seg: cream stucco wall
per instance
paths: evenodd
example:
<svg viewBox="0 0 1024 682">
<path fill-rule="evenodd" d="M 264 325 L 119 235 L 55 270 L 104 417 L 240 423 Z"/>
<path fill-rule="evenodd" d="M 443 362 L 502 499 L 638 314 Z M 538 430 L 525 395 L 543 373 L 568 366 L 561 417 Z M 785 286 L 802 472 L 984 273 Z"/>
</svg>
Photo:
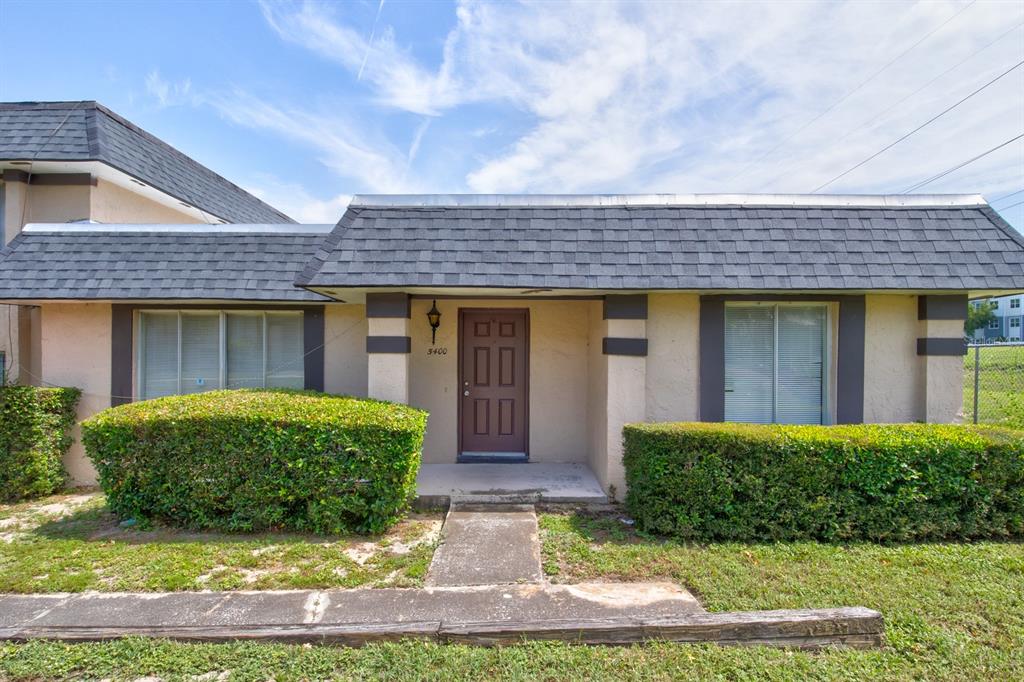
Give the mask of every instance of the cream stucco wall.
<svg viewBox="0 0 1024 682">
<path fill-rule="evenodd" d="M 368 327 L 365 311 L 365 306 L 352 304 L 325 305 L 324 355 L 325 359 L 325 392 L 363 397 L 367 396 L 367 369 L 366 338 Z"/>
<path fill-rule="evenodd" d="M 430 331 L 426 316 L 432 300 L 413 300 L 409 327 L 412 344 L 410 359 L 410 404 L 430 411 L 424 449 L 424 463 L 456 462 L 458 442 L 457 408 L 458 404 L 458 308 L 527 308 L 529 312 L 530 339 L 529 350 L 529 453 L 531 462 L 586 462 L 588 452 L 587 406 L 588 402 L 588 331 L 592 301 L 437 300 L 437 306 L 442 315 L 435 346 L 431 346 Z M 430 352 L 430 348 L 446 350 L 442 354 Z"/>
<path fill-rule="evenodd" d="M 917 295 L 867 295 L 865 301 L 865 352 L 864 419 L 870 423 L 888 423 L 911 422 L 923 419 L 922 407 L 923 397 L 920 371 L 921 363 L 916 351 L 918 332 L 917 309 Z"/>
<path fill-rule="evenodd" d="M 647 421 L 694 421 L 699 419 L 699 352 L 700 330 L 699 326 L 700 298 L 697 294 L 651 294 L 648 303 L 647 337 L 649 341 L 646 378 L 647 392 Z"/>
<path fill-rule="evenodd" d="M 78 408 L 78 416 L 80 420 L 110 406 L 111 352 L 111 305 L 102 303 L 79 303 L 75 304 L 46 304 L 41 307 L 41 337 L 42 375 L 46 385 L 77 387 L 83 392 Z M 76 426 L 73 432 L 74 441 L 64 461 L 73 483 L 80 485 L 96 483 L 96 472 L 86 457 L 80 442 L 80 428 Z"/>
<path fill-rule="evenodd" d="M 100 179 L 90 193 L 90 204 L 89 217 L 93 220 L 105 223 L 160 223 L 177 224 L 186 223 L 190 224 L 199 223 L 197 219 L 187 214 L 142 196 L 116 184 Z"/>
<path fill-rule="evenodd" d="M 948 423 L 962 420 L 964 357 L 958 356 L 926 356 L 918 357 L 921 387 L 920 392 L 924 397 L 920 410 L 922 420 L 931 423 Z M 963 322 L 958 320 L 928 320 L 918 322 L 919 337 L 924 338 L 957 338 L 963 336 Z"/>
</svg>

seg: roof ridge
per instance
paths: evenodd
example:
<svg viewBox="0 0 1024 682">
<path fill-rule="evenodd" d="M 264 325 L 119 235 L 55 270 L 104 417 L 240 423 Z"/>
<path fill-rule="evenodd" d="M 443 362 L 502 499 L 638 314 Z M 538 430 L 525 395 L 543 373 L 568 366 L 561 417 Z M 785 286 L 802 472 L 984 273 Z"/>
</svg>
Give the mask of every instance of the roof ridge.
<svg viewBox="0 0 1024 682">
<path fill-rule="evenodd" d="M 819 195 L 815 194 L 671 193 L 638 193 L 634 194 L 432 194 L 354 195 L 350 205 L 372 208 L 497 208 L 520 207 L 555 208 L 615 207 L 754 206 L 797 208 L 820 207 L 879 208 L 928 207 L 958 207 L 988 205 L 980 194 L 917 194 L 913 195 L 853 194 Z"/>
</svg>

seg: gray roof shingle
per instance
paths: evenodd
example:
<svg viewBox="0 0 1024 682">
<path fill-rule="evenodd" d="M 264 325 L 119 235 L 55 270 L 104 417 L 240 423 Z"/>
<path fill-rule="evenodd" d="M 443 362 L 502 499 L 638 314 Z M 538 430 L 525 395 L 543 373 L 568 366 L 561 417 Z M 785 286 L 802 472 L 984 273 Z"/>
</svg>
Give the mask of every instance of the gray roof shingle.
<svg viewBox="0 0 1024 682">
<path fill-rule="evenodd" d="M 231 223 L 294 223 L 292 219 L 183 153 L 92 100 L 76 102 L 34 102 L 0 103 L 0 160 L 71 161 L 98 161 L 117 169 L 165 193 Z"/>
<path fill-rule="evenodd" d="M 324 231 L 284 232 L 238 232 L 235 225 L 210 232 L 172 232 L 119 230 L 107 225 L 97 229 L 66 231 L 36 231 L 30 227 L 0 251 L 0 299 L 20 300 L 49 299 L 67 300 L 183 299 L 300 302 L 328 300 L 324 296 L 293 286 L 294 277 L 325 237 Z"/>
<path fill-rule="evenodd" d="M 500 287 L 570 289 L 976 289 L 1024 289 L 1024 239 L 988 206 L 827 206 L 715 205 L 475 206 L 397 206 L 354 203 L 300 273 L 296 284 L 312 287 Z"/>
</svg>

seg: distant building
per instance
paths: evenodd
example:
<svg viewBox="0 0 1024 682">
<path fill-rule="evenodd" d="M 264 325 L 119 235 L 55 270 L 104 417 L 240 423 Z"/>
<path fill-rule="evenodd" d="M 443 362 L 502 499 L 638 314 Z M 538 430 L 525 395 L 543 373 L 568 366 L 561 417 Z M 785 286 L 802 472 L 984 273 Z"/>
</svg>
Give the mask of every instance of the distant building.
<svg viewBox="0 0 1024 682">
<path fill-rule="evenodd" d="M 1022 316 L 1024 316 L 1024 294 L 1019 293 L 1010 295 L 974 301 L 970 304 L 977 308 L 989 301 L 996 304 L 994 311 L 995 317 L 986 327 L 975 331 L 972 338 L 978 342 L 1020 341 L 1022 337 Z"/>
</svg>

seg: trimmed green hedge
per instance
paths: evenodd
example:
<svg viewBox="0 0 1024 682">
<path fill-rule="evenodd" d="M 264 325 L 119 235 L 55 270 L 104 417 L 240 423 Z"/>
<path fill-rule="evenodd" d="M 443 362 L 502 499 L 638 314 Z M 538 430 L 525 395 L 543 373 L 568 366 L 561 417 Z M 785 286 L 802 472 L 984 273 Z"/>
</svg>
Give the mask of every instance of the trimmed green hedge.
<svg viewBox="0 0 1024 682">
<path fill-rule="evenodd" d="M 325 533 L 382 531 L 400 519 L 415 494 L 427 413 L 399 404 L 298 391 L 235 390 L 168 397 L 110 408 L 83 422 L 83 441 L 113 511 L 124 518 L 156 519 L 182 527 L 236 531 L 287 529 Z"/>
<path fill-rule="evenodd" d="M 897 541 L 1021 537 L 1024 533 L 1024 433 L 1005 429 L 927 424 L 842 426 L 808 426 L 678 423 L 627 425 L 624 430 L 627 508 L 642 530 L 686 539 L 752 541 L 799 539 Z"/>
<path fill-rule="evenodd" d="M 66 476 L 62 460 L 72 441 L 70 431 L 76 420 L 75 410 L 81 392 L 74 388 L 44 388 L 11 385 L 0 387 L 0 499 L 7 502 L 50 494 L 63 487 Z"/>
</svg>

